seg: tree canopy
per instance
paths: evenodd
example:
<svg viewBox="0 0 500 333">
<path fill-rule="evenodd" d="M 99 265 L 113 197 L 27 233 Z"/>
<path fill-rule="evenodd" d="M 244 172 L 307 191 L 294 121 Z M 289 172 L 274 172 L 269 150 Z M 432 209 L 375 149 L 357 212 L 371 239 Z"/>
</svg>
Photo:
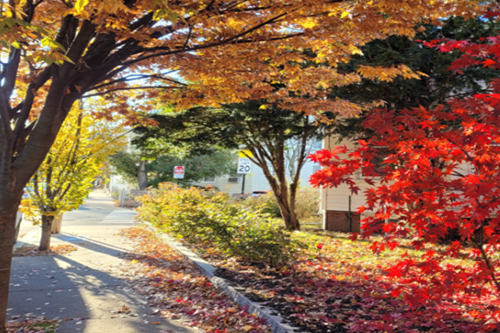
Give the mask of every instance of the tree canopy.
<svg viewBox="0 0 500 333">
<path fill-rule="evenodd" d="M 230 151 L 224 150 L 213 150 L 210 154 L 190 156 L 183 157 L 178 155 L 157 153 L 155 158 L 148 158 L 145 172 L 147 173 L 148 185 L 156 187 L 162 182 L 179 182 L 186 185 L 201 181 L 206 178 L 210 178 L 235 174 L 236 170 L 236 155 Z M 144 158 L 139 152 L 131 153 L 124 151 L 120 151 L 110 157 L 110 163 L 114 167 L 115 171 L 131 184 L 137 183 L 138 179 L 138 169 L 139 161 Z M 185 166 L 185 172 L 184 178 L 177 180 L 173 178 L 173 171 L 175 166 Z"/>
<path fill-rule="evenodd" d="M 340 69 L 349 73 L 353 73 L 365 66 L 378 66 L 389 67 L 403 64 L 415 72 L 422 73 L 422 78 L 405 79 L 400 76 L 388 81 L 381 78 L 373 80 L 365 78 L 358 82 L 340 87 L 333 87 L 330 91 L 330 98 L 339 98 L 360 104 L 374 104 L 378 101 L 387 108 L 397 110 L 422 106 L 427 108 L 442 104 L 449 108 L 445 101 L 452 97 L 462 98 L 487 91 L 489 82 L 498 75 L 496 71 L 486 67 L 473 67 L 465 69 L 459 75 L 447 69 L 460 57 L 459 51 L 443 53 L 438 50 L 421 46 L 425 42 L 429 42 L 438 38 L 444 38 L 475 41 L 497 35 L 500 24 L 496 19 L 480 17 L 467 20 L 462 17 L 450 17 L 443 20 L 442 25 L 422 24 L 423 30 L 418 32 L 413 40 L 404 36 L 391 36 L 386 39 L 372 41 L 361 47 L 362 55 L 354 55 L 350 62 L 339 66 Z M 345 117 L 341 115 L 337 116 L 337 125 L 334 131 L 341 138 L 368 138 L 373 134 L 372 130 L 361 125 L 366 114 L 370 108 L 356 117 Z"/>
<path fill-rule="evenodd" d="M 84 112 L 80 107 L 74 107 L 66 119 L 49 153 L 40 167 L 27 185 L 28 198 L 23 199 L 21 209 L 24 214 L 24 218 L 34 223 L 42 223 L 42 237 L 39 250 L 49 250 L 50 244 L 51 228 L 54 218 L 68 211 L 78 209 L 91 190 L 92 183 L 101 171 L 102 163 L 108 156 L 125 146 L 126 142 L 123 136 L 125 130 L 116 124 L 111 124 L 104 120 L 96 121 L 88 112 Z"/>
</svg>

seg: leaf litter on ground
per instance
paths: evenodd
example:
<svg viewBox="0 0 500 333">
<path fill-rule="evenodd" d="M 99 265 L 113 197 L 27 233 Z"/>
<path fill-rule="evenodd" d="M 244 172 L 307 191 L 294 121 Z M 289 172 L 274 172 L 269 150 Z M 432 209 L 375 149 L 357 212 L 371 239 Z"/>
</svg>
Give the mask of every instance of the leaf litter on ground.
<svg viewBox="0 0 500 333">
<path fill-rule="evenodd" d="M 136 292 L 146 296 L 149 306 L 156 309 L 155 312 L 158 316 L 172 320 L 179 320 L 183 326 L 195 327 L 202 332 L 213 333 L 239 333 L 243 332 L 254 333 L 271 333 L 270 328 L 266 321 L 248 312 L 246 308 L 240 306 L 234 302 L 226 295 L 215 288 L 207 277 L 197 270 L 193 264 L 167 245 L 156 239 L 153 232 L 143 227 L 133 227 L 122 231 L 122 235 L 135 241 L 135 249 L 133 253 L 128 253 L 123 256 L 129 260 L 122 270 L 124 277 Z"/>
<path fill-rule="evenodd" d="M 46 256 L 65 255 L 77 250 L 77 247 L 69 244 L 60 244 L 62 245 L 51 246 L 49 250 L 43 251 L 39 251 L 38 247 L 32 246 L 23 246 L 16 249 L 13 254 L 14 257 L 23 257 L 42 256 Z"/>
<path fill-rule="evenodd" d="M 6 329 L 7 333 L 56 333 L 58 325 L 58 322 L 55 320 L 49 320 L 34 318 L 28 318 L 23 321 L 17 321 L 13 320 L 7 321 L 6 325 Z"/>
<path fill-rule="evenodd" d="M 371 241 L 363 240 L 351 241 L 348 234 L 323 232 L 295 232 L 292 237 L 308 245 L 293 267 L 277 270 L 269 268 L 260 263 L 253 263 L 226 257 L 219 251 L 208 244 L 197 244 L 196 249 L 187 243 L 183 243 L 218 268 L 216 274 L 234 286 L 243 290 L 245 295 L 252 300 L 272 308 L 291 325 L 300 327 L 301 332 L 322 333 L 353 332 L 386 332 L 409 333 L 425 332 L 438 333 L 457 333 L 498 332 L 495 317 L 499 314 L 500 301 L 493 291 L 486 297 L 478 297 L 473 295 L 457 294 L 452 297 L 441 297 L 438 302 L 431 303 L 424 306 L 412 307 L 394 292 L 396 288 L 413 288 L 404 278 L 389 277 L 385 269 L 406 253 L 418 258 L 421 253 L 413 249 L 401 249 L 374 254 L 370 249 Z M 472 266 L 473 262 L 464 255 L 459 259 L 449 259 L 465 268 Z M 441 251 L 437 245 L 435 251 Z"/>
</svg>

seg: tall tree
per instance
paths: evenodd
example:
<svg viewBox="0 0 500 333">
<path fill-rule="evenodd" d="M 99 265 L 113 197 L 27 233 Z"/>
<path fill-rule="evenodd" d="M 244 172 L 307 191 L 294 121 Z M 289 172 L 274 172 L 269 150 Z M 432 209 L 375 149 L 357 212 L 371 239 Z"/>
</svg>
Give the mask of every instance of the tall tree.
<svg viewBox="0 0 500 333">
<path fill-rule="evenodd" d="M 172 113 L 168 115 L 156 115 L 152 117 L 157 125 L 136 128 L 135 132 L 140 135 L 134 140 L 145 149 L 158 146 L 160 141 L 175 146 L 183 146 L 192 152 L 201 152 L 211 149 L 215 146 L 223 147 L 227 149 L 247 149 L 252 152 L 251 160 L 261 168 L 277 200 L 286 228 L 290 230 L 300 230 L 300 225 L 295 212 L 295 200 L 300 178 L 300 172 L 309 154 L 310 143 L 322 138 L 327 129 L 332 126 L 325 122 L 317 123 L 313 117 L 294 111 L 281 109 L 275 105 L 267 104 L 263 101 L 252 101 L 247 103 L 223 105 L 219 108 L 201 107 L 194 107 L 179 113 Z M 291 144 L 295 147 L 294 172 L 287 178 L 287 149 Z M 331 115 L 324 113 L 324 117 Z"/>
<path fill-rule="evenodd" d="M 109 103 L 106 112 L 117 111 L 134 115 L 134 111 L 127 111 L 127 101 L 133 91 L 138 98 L 165 93 L 164 98 L 175 98 L 181 107 L 199 103 L 237 102 L 251 97 L 258 98 L 266 96 L 286 103 L 289 97 L 274 91 L 262 83 L 268 81 L 285 82 L 288 87 L 305 98 L 299 102 L 296 98 L 294 108 L 311 112 L 315 110 L 339 110 L 339 106 L 347 106 L 344 112 L 354 112 L 359 109 L 348 103 L 323 99 L 324 92 L 316 89 L 318 85 L 326 86 L 344 83 L 357 77 L 336 72 L 334 67 L 301 67 L 305 55 L 291 50 L 312 49 L 319 52 L 318 60 L 334 65 L 359 50 L 357 46 L 377 37 L 394 34 L 414 35 L 413 26 L 423 18 L 437 19 L 457 13 L 469 13 L 477 10 L 477 0 L 419 0 L 417 7 L 413 1 L 395 2 L 391 0 L 362 1 L 326 0 L 268 0 L 235 2 L 231 0 L 182 0 L 178 1 L 150 0 L 13 0 L 0 2 L 0 139 L 0 252 L 4 254 L 0 259 L 0 333 L 4 331 L 16 210 L 19 205 L 24 188 L 45 158 L 64 120 L 75 101 L 83 97 L 107 95 Z M 150 108 L 146 103 L 130 103 L 137 110 Z"/>
<path fill-rule="evenodd" d="M 60 216 L 65 212 L 77 209 L 84 201 L 91 189 L 91 184 L 100 173 L 100 168 L 104 159 L 125 145 L 126 141 L 123 137 L 124 131 L 122 127 L 111 124 L 105 120 L 97 121 L 89 114 L 75 107 L 67 117 L 57 137 L 46 158 L 28 184 L 27 188 L 29 196 L 22 201 L 22 211 L 29 220 L 41 223 L 42 229 L 39 250 L 46 250 L 50 249 L 50 241 L 55 217 Z"/>
</svg>

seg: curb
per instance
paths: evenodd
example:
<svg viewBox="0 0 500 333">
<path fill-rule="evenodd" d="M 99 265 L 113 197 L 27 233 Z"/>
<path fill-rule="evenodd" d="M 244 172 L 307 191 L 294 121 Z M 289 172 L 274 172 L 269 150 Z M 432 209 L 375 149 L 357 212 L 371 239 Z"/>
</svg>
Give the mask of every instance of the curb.
<svg viewBox="0 0 500 333">
<path fill-rule="evenodd" d="M 159 238 L 165 242 L 169 246 L 178 252 L 187 259 L 194 263 L 201 271 L 204 275 L 208 277 L 211 282 L 217 289 L 226 294 L 234 301 L 243 307 L 248 305 L 248 312 L 256 314 L 261 318 L 265 318 L 270 326 L 273 333 L 300 333 L 299 328 L 293 327 L 283 322 L 282 318 L 271 314 L 271 312 L 276 312 L 276 310 L 263 306 L 250 300 L 245 296 L 226 283 L 227 282 L 223 279 L 214 275 L 216 268 L 187 248 L 183 246 L 171 237 L 164 234 L 159 234 Z"/>
</svg>

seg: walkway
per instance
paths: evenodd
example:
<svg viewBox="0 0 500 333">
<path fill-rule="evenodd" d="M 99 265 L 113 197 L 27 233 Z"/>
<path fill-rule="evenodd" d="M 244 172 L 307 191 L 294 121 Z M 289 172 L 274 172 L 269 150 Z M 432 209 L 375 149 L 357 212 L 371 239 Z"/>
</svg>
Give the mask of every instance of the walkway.
<svg viewBox="0 0 500 333">
<path fill-rule="evenodd" d="M 123 262 L 119 255 L 132 249 L 132 243 L 116 233 L 121 229 L 133 225 L 132 219 L 135 214 L 133 210 L 115 207 L 113 200 L 100 191 L 95 191 L 80 209 L 64 215 L 61 234 L 53 236 L 52 245 L 71 244 L 77 247 L 77 251 L 65 255 L 28 257 L 14 257 L 10 289 L 8 317 L 32 315 L 62 320 L 58 333 L 72 333 L 76 332 L 93 333 L 137 333 L 142 332 L 161 333 L 170 332 L 189 333 L 197 330 L 178 325 L 180 321 L 172 321 L 156 316 L 153 309 L 147 306 L 144 297 L 134 293 L 120 277 L 119 265 Z M 40 228 L 32 228 L 21 240 L 28 245 L 37 245 L 39 241 Z M 131 309 L 126 313 L 118 313 L 123 307 Z"/>
</svg>

